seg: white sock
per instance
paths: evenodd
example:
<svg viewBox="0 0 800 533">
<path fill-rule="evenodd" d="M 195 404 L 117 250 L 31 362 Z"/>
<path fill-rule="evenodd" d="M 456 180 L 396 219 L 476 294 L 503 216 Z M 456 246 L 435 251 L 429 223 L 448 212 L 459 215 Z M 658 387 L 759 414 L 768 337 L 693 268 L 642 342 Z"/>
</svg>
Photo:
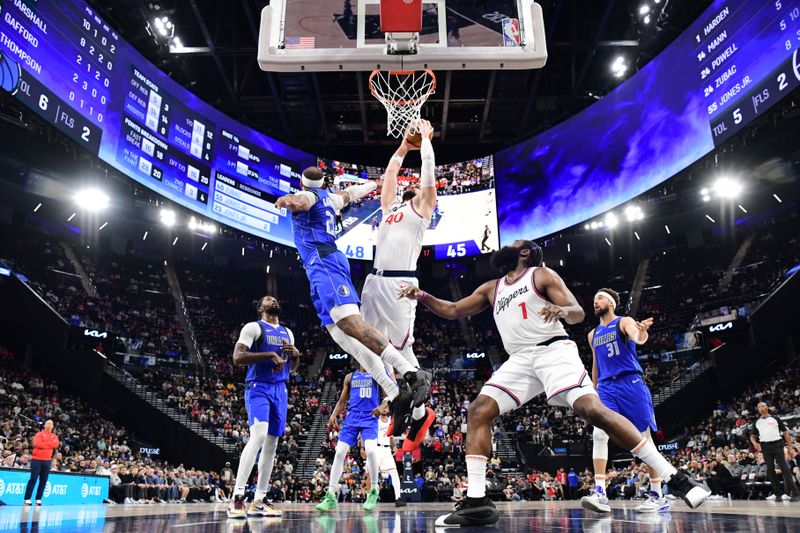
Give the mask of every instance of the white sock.
<svg viewBox="0 0 800 533">
<path fill-rule="evenodd" d="M 399 388 L 397 384 L 388 374 L 381 358 L 379 357 L 357 340 L 347 335 L 335 324 L 326 326 L 334 341 L 344 350 L 352 355 L 375 380 L 382 389 L 390 401 L 394 399 L 399 393 Z"/>
<path fill-rule="evenodd" d="M 266 437 L 268 425 L 266 422 L 256 421 L 250 428 L 250 438 L 242 452 L 237 471 L 234 492 L 234 496 L 243 496 L 245 493 L 246 486 L 258 454 Z"/>
<path fill-rule="evenodd" d="M 420 405 L 422 406 L 415 407 L 412 411 L 412 419 L 415 420 L 420 420 L 424 418 L 426 414 L 426 409 L 425 405 Z"/>
<path fill-rule="evenodd" d="M 398 500 L 402 499 L 401 486 L 398 473 L 396 469 L 390 471 L 390 477 L 391 481 L 394 491 L 395 495 L 395 499 Z"/>
<path fill-rule="evenodd" d="M 655 471 L 660 473 L 664 481 L 668 482 L 677 471 L 658 451 L 654 443 L 650 439 L 646 437 L 630 452 L 635 456 L 654 469 Z"/>
<path fill-rule="evenodd" d="M 595 475 L 595 486 L 597 490 L 598 488 L 598 492 L 602 492 L 605 493 L 607 477 L 606 475 Z"/>
<path fill-rule="evenodd" d="M 344 469 L 344 464 L 350 447 L 346 444 L 340 441 L 341 442 L 337 442 L 335 456 L 331 468 L 328 491 L 337 495 L 339 482 Z"/>
<path fill-rule="evenodd" d="M 658 495 L 659 498 L 663 497 L 663 493 L 662 489 L 661 478 L 650 478 L 650 490 Z"/>
<path fill-rule="evenodd" d="M 273 469 L 274 461 L 278 440 L 278 436 L 267 435 L 261 450 L 258 466 L 259 475 L 255 495 L 255 500 L 264 499 L 270 482 Z"/>
<path fill-rule="evenodd" d="M 468 478 L 468 482 L 467 497 L 472 498 L 481 498 L 485 497 L 486 489 L 486 467 L 488 459 L 486 456 L 478 455 L 467 455 L 466 459 Z"/>
<path fill-rule="evenodd" d="M 371 439 L 364 441 L 364 445 L 367 457 L 366 459 L 372 488 L 378 488 L 379 484 L 379 458 L 377 440 Z"/>
<path fill-rule="evenodd" d="M 406 373 L 411 372 L 416 372 L 419 368 L 414 367 L 395 347 L 388 343 L 386 347 L 380 355 L 380 358 L 395 369 L 400 376 L 405 376 Z"/>
</svg>

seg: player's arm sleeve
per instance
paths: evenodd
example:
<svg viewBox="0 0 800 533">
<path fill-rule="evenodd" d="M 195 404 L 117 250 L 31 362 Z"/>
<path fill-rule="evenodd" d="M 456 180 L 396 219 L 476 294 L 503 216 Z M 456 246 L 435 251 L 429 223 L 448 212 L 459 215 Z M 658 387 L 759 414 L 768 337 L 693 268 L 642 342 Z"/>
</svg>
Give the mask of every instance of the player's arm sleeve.
<svg viewBox="0 0 800 533">
<path fill-rule="evenodd" d="M 331 200 L 334 210 L 338 213 L 349 203 L 343 196 L 342 194 L 338 193 L 330 196 Z"/>
<path fill-rule="evenodd" d="M 249 348 L 251 348 L 256 339 L 260 336 L 261 333 L 260 328 L 257 322 L 250 322 L 243 327 L 241 331 L 238 339 L 236 344 L 241 344 Z"/>
<path fill-rule="evenodd" d="M 309 201 L 309 208 L 316 204 L 319 198 L 316 194 L 310 191 L 305 190 L 300 192 L 296 193 L 296 196 L 304 198 Z"/>
<path fill-rule="evenodd" d="M 295 344 L 295 338 L 293 333 L 292 330 L 287 327 L 286 330 L 287 334 L 289 337 L 290 344 L 293 345 Z"/>
</svg>

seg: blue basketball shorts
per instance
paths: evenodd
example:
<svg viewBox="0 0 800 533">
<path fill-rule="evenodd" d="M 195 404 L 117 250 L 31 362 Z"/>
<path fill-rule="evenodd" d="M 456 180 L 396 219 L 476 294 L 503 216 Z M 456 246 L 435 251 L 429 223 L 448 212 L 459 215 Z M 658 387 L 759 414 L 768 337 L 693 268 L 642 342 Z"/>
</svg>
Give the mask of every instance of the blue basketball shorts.
<svg viewBox="0 0 800 533">
<path fill-rule="evenodd" d="M 346 416 L 339 435 L 339 440 L 351 447 L 355 447 L 358 442 L 359 433 L 363 441 L 370 440 L 376 440 L 378 437 L 378 418 L 370 414 L 364 415 L 349 413 Z"/>
<path fill-rule="evenodd" d="M 268 383 L 260 382 L 251 382 L 247 384 L 244 396 L 246 409 L 248 414 L 248 425 L 252 426 L 256 421 L 268 423 L 268 434 L 272 436 L 281 437 L 285 431 L 288 408 L 288 399 L 287 386 L 285 382 Z"/>
<path fill-rule="evenodd" d="M 335 322 L 330 315 L 332 309 L 347 304 L 360 304 L 360 300 L 351 278 L 350 267 L 347 259 L 343 253 L 337 250 L 328 255 L 322 256 L 318 253 L 312 254 L 305 266 L 307 276 L 310 284 L 312 301 L 323 327 Z"/>
<path fill-rule="evenodd" d="M 608 379 L 599 382 L 597 389 L 598 394 L 603 404 L 610 409 L 630 420 L 640 432 L 644 432 L 649 428 L 657 432 L 657 426 L 652 398 L 649 390 L 640 374 L 629 374 L 621 376 L 614 380 Z"/>
</svg>

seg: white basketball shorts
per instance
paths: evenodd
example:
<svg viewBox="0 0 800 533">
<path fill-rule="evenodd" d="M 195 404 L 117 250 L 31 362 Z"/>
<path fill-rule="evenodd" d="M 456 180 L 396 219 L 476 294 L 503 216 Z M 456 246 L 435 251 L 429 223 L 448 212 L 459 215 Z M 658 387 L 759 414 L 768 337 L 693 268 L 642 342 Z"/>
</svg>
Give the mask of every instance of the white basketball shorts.
<svg viewBox="0 0 800 533">
<path fill-rule="evenodd" d="M 367 323 L 372 325 L 385 334 L 389 340 L 402 353 L 406 347 L 412 347 L 414 340 L 413 333 L 417 301 L 408 299 L 398 299 L 398 293 L 403 287 L 411 285 L 419 286 L 418 280 L 414 278 L 383 277 L 370 274 L 366 279 L 361 295 L 362 305 L 361 309 L 362 317 Z"/>
<path fill-rule="evenodd" d="M 546 394 L 548 403 L 556 406 L 571 407 L 578 398 L 590 394 L 597 394 L 589 376 L 579 356 L 576 343 L 570 340 L 562 340 L 546 346 L 534 346 L 511 355 L 482 387 L 480 393 L 495 399 L 500 409 L 500 414 L 515 410 L 542 393 Z"/>
</svg>

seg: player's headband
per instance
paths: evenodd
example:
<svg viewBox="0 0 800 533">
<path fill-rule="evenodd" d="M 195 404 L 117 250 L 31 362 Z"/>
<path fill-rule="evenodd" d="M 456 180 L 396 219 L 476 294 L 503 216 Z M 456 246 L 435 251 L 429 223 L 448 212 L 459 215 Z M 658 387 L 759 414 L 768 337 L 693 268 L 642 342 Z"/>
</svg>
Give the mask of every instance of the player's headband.
<svg viewBox="0 0 800 533">
<path fill-rule="evenodd" d="M 599 296 L 605 298 L 611 303 L 613 307 L 617 306 L 616 300 L 608 293 L 603 291 L 598 291 L 595 296 Z"/>
<path fill-rule="evenodd" d="M 323 187 L 324 183 L 324 178 L 320 180 L 313 180 L 306 178 L 304 175 L 301 179 L 302 185 L 308 188 L 313 189 L 319 189 Z"/>
</svg>

